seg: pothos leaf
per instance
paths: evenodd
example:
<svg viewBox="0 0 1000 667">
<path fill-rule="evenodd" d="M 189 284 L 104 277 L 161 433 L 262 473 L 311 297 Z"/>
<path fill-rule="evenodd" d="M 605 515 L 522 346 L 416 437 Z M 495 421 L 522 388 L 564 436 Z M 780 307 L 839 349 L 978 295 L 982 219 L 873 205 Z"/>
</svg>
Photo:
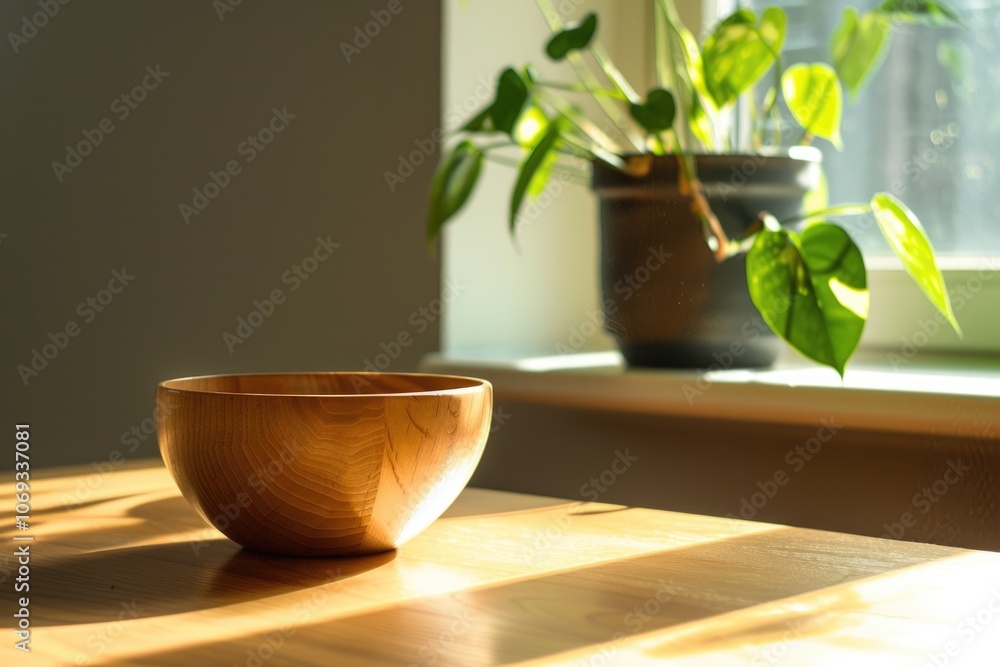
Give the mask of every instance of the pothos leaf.
<svg viewBox="0 0 1000 667">
<path fill-rule="evenodd" d="M 830 49 L 831 61 L 838 76 L 853 98 L 881 64 L 891 41 L 891 22 L 883 12 L 869 12 L 859 16 L 855 7 L 847 7 L 844 11 L 841 24 L 831 37 Z"/>
<path fill-rule="evenodd" d="M 482 167 L 484 156 L 469 140 L 457 144 L 442 161 L 436 172 L 432 183 L 427 222 L 427 244 L 432 244 L 438 236 L 443 225 L 465 204 L 477 181 Z"/>
<path fill-rule="evenodd" d="M 553 35 L 546 46 L 546 52 L 549 57 L 557 61 L 564 59 L 570 52 L 587 48 L 596 33 L 597 25 L 597 15 L 590 12 L 578 25 L 566 28 Z"/>
<path fill-rule="evenodd" d="M 537 172 L 545 166 L 548 155 L 555 147 L 560 138 L 561 126 L 560 121 L 553 121 L 548 127 L 520 166 L 511 199 L 509 219 L 509 223 L 511 234 L 515 229 L 519 210 L 523 200 Z"/>
<path fill-rule="evenodd" d="M 656 134 L 671 129 L 676 112 L 676 107 L 673 95 L 669 91 L 659 88 L 650 91 L 645 102 L 630 104 L 630 112 L 634 119 L 650 134 Z"/>
<path fill-rule="evenodd" d="M 868 296 L 864 264 L 860 251 L 843 229 L 827 222 L 809 226 L 800 236 L 786 230 L 767 227 L 759 232 L 756 241 L 747 256 L 747 277 L 751 299 L 771 329 L 803 355 L 834 369 L 841 375 L 861 336 L 867 316 Z"/>
<path fill-rule="evenodd" d="M 843 101 L 841 87 L 835 71 L 826 63 L 813 63 L 811 64 L 798 64 L 788 67 L 782 77 L 782 91 L 789 109 L 797 122 L 810 133 L 827 139 L 833 143 L 839 150 L 842 146 L 840 127 Z"/>
<path fill-rule="evenodd" d="M 508 134 L 512 133 L 528 98 L 528 91 L 527 86 L 519 74 L 513 68 L 507 68 L 501 75 L 498 81 L 495 100 L 489 109 L 495 129 Z"/>
<path fill-rule="evenodd" d="M 872 209 L 880 229 L 893 251 L 901 261 L 905 270 L 923 291 L 931 302 L 959 334 L 961 333 L 959 325 L 955 317 L 944 279 L 937 265 L 933 249 L 916 216 L 900 201 L 889 193 L 877 193 L 871 200 Z"/>
<path fill-rule="evenodd" d="M 888 0 L 878 9 L 890 15 L 893 20 L 935 26 L 963 25 L 961 19 L 957 13 L 945 4 L 931 0 Z"/>
<path fill-rule="evenodd" d="M 748 9 L 741 8 L 721 22 L 706 40 L 702 50 L 702 58 L 706 87 L 720 109 L 733 102 L 763 76 L 776 60 L 784 41 L 787 20 L 784 11 L 776 7 L 770 7 L 763 12 L 759 24 L 756 14 Z"/>
</svg>

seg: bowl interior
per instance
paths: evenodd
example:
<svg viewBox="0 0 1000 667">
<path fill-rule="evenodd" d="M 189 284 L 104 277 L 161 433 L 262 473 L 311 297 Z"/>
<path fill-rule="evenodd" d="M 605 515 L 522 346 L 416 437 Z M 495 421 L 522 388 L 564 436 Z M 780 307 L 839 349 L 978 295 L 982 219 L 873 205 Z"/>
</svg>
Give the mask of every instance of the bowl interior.
<svg viewBox="0 0 1000 667">
<path fill-rule="evenodd" d="M 165 381 L 160 385 L 167 390 L 207 393 L 262 395 L 336 396 L 366 395 L 399 395 L 429 393 L 463 393 L 482 386 L 485 382 L 476 379 L 456 376 L 398 373 L 329 372 L 325 373 L 296 373 L 220 375 L 185 378 Z"/>
</svg>

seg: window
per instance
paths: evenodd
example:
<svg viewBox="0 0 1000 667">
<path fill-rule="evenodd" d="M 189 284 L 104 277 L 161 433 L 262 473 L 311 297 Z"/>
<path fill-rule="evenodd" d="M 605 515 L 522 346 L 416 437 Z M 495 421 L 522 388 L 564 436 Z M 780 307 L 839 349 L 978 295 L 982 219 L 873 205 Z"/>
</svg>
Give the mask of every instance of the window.
<svg viewBox="0 0 1000 667">
<path fill-rule="evenodd" d="M 831 203 L 866 201 L 875 190 L 893 191 L 918 215 L 939 254 L 1000 254 L 1000 176 L 997 171 L 1000 154 L 1000 3 L 995 0 L 949 0 L 948 4 L 960 14 L 967 27 L 933 27 L 898 23 L 882 68 L 853 102 L 846 100 L 842 127 L 845 149 L 840 153 L 826 142 L 819 141 L 829 182 Z M 785 9 L 788 17 L 786 54 L 791 62 L 829 60 L 828 39 L 839 24 L 845 7 L 853 5 L 861 11 L 877 6 L 872 2 L 845 0 L 752 0 L 756 11 L 775 4 Z M 889 254 L 889 249 L 875 227 L 861 219 L 844 221 L 866 253 Z"/>
<path fill-rule="evenodd" d="M 845 110 L 843 131 L 846 148 L 841 154 L 821 140 L 815 143 L 824 151 L 833 202 L 868 201 L 873 191 L 890 190 L 897 179 L 904 183 L 898 195 L 919 215 L 947 267 L 964 266 L 966 271 L 945 271 L 951 291 L 964 290 L 957 313 L 965 339 L 942 327 L 918 350 L 996 350 L 995 318 L 1000 299 L 1000 231 L 1000 177 L 996 173 L 1000 150 L 1000 0 L 950 0 L 968 27 L 935 29 L 900 25 L 881 71 Z M 489 169 L 478 185 L 478 193 L 444 234 L 443 275 L 463 287 L 462 296 L 450 305 L 443 318 L 444 352 L 457 357 L 556 355 L 560 342 L 580 341 L 580 352 L 613 349 L 612 341 L 591 324 L 600 307 L 596 203 L 587 188 L 564 188 L 513 245 L 503 219 L 514 176 L 511 170 Z M 444 110 L 461 110 L 483 101 L 484 80 L 511 63 L 532 61 L 556 78 L 567 75 L 552 68 L 540 51 L 549 33 L 532 0 L 498 3 L 449 1 L 445 6 Z M 890 252 L 873 226 L 864 234 L 864 220 L 842 220 L 855 225 L 856 238 L 866 252 L 873 306 L 862 343 L 884 360 L 912 349 L 915 332 L 924 341 L 921 325 L 935 313 L 917 287 L 899 270 L 881 270 L 873 254 Z M 576 17 L 592 9 L 602 16 L 602 41 L 637 86 L 653 81 L 649 60 L 651 37 L 648 0 L 575 0 L 564 4 Z M 755 8 L 778 3 L 789 15 L 787 55 L 793 60 L 829 60 L 827 43 L 849 0 L 751 0 Z M 710 26 L 733 10 L 733 0 L 675 0 L 688 26 Z M 873 8 L 876 0 L 855 0 L 861 10 Z"/>
</svg>

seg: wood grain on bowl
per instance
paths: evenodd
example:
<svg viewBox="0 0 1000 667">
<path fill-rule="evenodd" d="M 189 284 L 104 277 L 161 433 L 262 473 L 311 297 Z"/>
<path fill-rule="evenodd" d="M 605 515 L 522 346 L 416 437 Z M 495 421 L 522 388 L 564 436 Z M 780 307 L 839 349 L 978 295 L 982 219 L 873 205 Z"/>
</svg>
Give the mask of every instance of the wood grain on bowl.
<svg viewBox="0 0 1000 667">
<path fill-rule="evenodd" d="M 492 387 L 485 381 L 466 378 L 412 374 L 311 373 L 295 374 L 213 376 L 167 381 L 156 388 L 164 418 L 157 427 L 162 456 L 184 496 L 204 518 L 231 539 L 250 549 L 279 554 L 320 556 L 373 553 L 396 548 L 428 526 L 448 507 L 468 481 L 482 453 L 489 430 L 492 407 Z"/>
</svg>

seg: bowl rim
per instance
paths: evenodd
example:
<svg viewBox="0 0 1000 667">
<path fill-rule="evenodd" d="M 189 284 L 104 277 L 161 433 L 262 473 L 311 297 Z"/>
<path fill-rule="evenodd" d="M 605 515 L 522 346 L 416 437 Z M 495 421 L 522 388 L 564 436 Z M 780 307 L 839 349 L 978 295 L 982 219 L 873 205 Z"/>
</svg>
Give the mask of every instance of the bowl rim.
<svg viewBox="0 0 1000 667">
<path fill-rule="evenodd" d="M 332 371 L 297 371 L 293 372 L 247 373 L 224 373 L 188 376 L 161 381 L 156 384 L 157 391 L 182 394 L 285 398 L 308 398 L 353 399 L 450 395 L 460 395 L 478 392 L 485 388 L 492 388 L 492 384 L 484 379 L 466 376 L 447 374 L 404 372 Z M 419 391 L 406 391 L 382 393 L 299 393 L 251 392 L 209 390 L 167 386 L 172 383 L 223 378 L 285 376 L 314 376 L 316 375 L 377 376 L 391 376 L 407 378 L 421 378 L 430 377 L 456 380 L 469 383 L 465 386 Z"/>
</svg>

